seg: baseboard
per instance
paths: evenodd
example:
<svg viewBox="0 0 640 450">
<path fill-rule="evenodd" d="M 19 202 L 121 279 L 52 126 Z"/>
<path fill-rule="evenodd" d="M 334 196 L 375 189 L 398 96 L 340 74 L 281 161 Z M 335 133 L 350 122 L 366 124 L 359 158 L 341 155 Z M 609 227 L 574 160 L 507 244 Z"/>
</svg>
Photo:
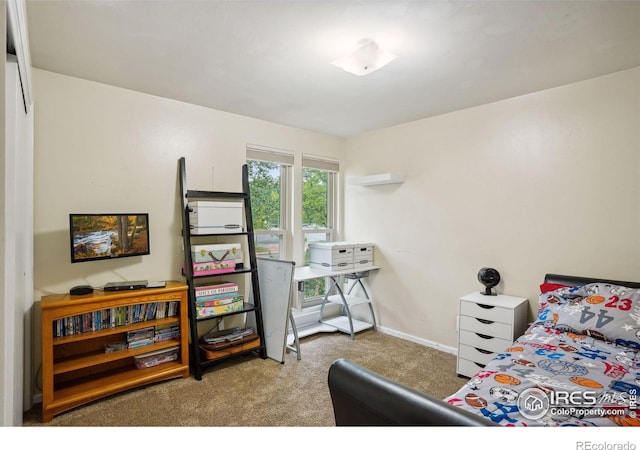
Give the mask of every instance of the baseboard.
<svg viewBox="0 0 640 450">
<path fill-rule="evenodd" d="M 457 349 L 452 347 L 428 340 L 414 336 L 391 329 L 385 327 L 377 326 L 376 329 L 381 332 L 402 339 L 422 345 L 441 351 L 452 354 L 457 356 Z"/>
<path fill-rule="evenodd" d="M 457 348 L 452 347 L 404 333 L 388 328 L 377 325 L 376 328 L 380 332 L 441 351 L 457 356 Z M 299 310 L 293 310 L 294 319 L 298 328 L 302 328 L 319 322 L 320 318 L 320 305 Z M 340 305 L 336 304 L 326 304 L 324 312 L 325 318 L 340 314 Z"/>
</svg>

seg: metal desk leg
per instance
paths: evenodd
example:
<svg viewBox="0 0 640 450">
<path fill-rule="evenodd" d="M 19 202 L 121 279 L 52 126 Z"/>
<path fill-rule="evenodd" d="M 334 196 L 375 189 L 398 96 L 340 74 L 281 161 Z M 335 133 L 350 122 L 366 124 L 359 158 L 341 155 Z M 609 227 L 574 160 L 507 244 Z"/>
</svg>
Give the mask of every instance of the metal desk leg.
<svg viewBox="0 0 640 450">
<path fill-rule="evenodd" d="M 376 330 L 377 325 L 372 303 L 363 283 L 362 282 L 362 277 L 358 277 L 356 282 L 353 283 L 349 288 L 346 295 L 350 295 L 354 287 L 359 284 L 366 299 L 369 300 L 368 305 L 371 313 L 373 329 Z"/>
<path fill-rule="evenodd" d="M 291 308 L 289 311 L 289 321 L 291 325 L 294 337 L 294 346 L 287 346 L 288 349 L 295 352 L 297 357 L 297 360 L 301 360 L 300 343 L 296 325 Z"/>
<path fill-rule="evenodd" d="M 330 277 L 334 288 L 335 288 L 343 303 L 342 308 L 348 319 L 351 339 L 355 341 L 355 335 L 353 327 L 353 323 L 351 314 L 349 306 L 342 289 L 341 289 L 337 280 L 335 278 L 337 277 Z"/>
</svg>

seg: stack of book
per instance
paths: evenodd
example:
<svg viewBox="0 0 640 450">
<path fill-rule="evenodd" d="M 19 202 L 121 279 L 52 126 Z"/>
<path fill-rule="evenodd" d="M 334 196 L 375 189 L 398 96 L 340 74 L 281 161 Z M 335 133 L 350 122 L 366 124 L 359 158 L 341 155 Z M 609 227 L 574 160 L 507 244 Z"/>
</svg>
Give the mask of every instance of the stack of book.
<svg viewBox="0 0 640 450">
<path fill-rule="evenodd" d="M 155 329 L 154 327 L 148 327 L 144 328 L 130 331 L 127 332 L 127 339 L 128 349 L 136 348 L 152 344 L 154 343 Z"/>
<path fill-rule="evenodd" d="M 229 282 L 221 282 L 214 284 L 208 285 L 195 288 L 196 314 L 197 318 L 205 318 L 227 313 L 243 310 L 243 296 L 239 294 L 239 287 L 237 283 Z"/>
<path fill-rule="evenodd" d="M 247 328 L 243 329 L 239 327 L 235 327 L 237 328 L 214 331 L 212 331 L 201 337 L 201 342 L 205 344 L 216 344 L 221 345 L 227 343 L 232 343 L 245 340 L 247 336 L 254 336 L 255 334 L 253 328 Z"/>
<path fill-rule="evenodd" d="M 154 339 L 156 343 L 157 342 L 163 341 L 171 339 L 178 339 L 180 335 L 180 327 L 176 324 L 171 325 L 161 326 L 156 326 L 155 329 Z"/>
</svg>

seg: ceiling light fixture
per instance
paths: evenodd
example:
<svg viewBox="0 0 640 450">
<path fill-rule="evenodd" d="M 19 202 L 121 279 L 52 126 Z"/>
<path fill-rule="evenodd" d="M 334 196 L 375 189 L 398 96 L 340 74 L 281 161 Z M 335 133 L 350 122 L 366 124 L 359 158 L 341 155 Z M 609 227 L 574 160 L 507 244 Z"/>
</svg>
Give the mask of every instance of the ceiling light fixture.
<svg viewBox="0 0 640 450">
<path fill-rule="evenodd" d="M 396 55 L 384 50 L 375 42 L 369 39 L 363 39 L 358 42 L 358 48 L 350 54 L 336 60 L 330 63 L 354 75 L 361 76 L 369 74 L 383 67 L 395 59 Z"/>
</svg>

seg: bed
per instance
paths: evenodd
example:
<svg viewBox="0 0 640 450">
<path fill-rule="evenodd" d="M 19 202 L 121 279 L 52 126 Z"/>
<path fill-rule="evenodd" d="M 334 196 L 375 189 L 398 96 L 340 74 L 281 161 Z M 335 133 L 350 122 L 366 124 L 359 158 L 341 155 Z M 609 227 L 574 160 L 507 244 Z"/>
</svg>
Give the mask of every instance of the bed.
<svg viewBox="0 0 640 450">
<path fill-rule="evenodd" d="M 501 426 L 640 426 L 640 409 L 636 410 L 636 397 L 640 384 L 640 283 L 551 274 L 547 274 L 541 286 L 537 316 L 522 335 L 508 348 L 498 354 L 457 392 L 444 399 L 448 404 L 483 417 Z"/>
</svg>

